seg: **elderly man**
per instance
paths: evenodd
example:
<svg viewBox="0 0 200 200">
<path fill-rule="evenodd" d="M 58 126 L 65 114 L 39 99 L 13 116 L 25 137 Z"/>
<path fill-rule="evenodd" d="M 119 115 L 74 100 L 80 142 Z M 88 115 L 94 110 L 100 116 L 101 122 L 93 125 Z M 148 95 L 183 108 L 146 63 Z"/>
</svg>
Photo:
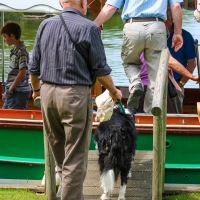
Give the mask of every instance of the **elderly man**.
<svg viewBox="0 0 200 200">
<path fill-rule="evenodd" d="M 84 200 L 82 191 L 83 187 L 83 182 L 86 174 L 87 166 L 88 151 L 92 128 L 92 112 L 91 87 L 96 77 L 104 87 L 109 91 L 110 95 L 114 101 L 122 98 L 122 93 L 114 86 L 113 81 L 110 75 L 111 70 L 106 61 L 105 54 L 100 32 L 99 27 L 89 20 L 84 17 L 87 9 L 87 0 L 60 0 L 60 3 L 63 8 L 62 14 L 45 20 L 40 24 L 37 34 L 32 59 L 30 65 L 31 82 L 33 90 L 33 99 L 41 94 L 41 107 L 43 116 L 45 137 L 47 138 L 53 153 L 61 180 L 61 200 Z M 41 87 L 39 79 L 42 81 Z"/>
</svg>

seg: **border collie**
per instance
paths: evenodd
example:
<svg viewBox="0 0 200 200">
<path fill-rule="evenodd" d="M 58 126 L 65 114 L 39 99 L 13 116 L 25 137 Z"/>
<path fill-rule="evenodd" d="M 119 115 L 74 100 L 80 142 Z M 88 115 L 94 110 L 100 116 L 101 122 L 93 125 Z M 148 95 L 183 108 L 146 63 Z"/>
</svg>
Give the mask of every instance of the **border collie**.
<svg viewBox="0 0 200 200">
<path fill-rule="evenodd" d="M 116 108 L 114 108 L 113 113 L 109 121 L 101 122 L 97 128 L 95 132 L 94 140 L 97 144 L 99 153 L 99 161 L 101 186 L 103 188 L 104 192 L 101 197 L 102 200 L 106 200 L 110 199 L 110 195 L 114 188 L 114 184 L 118 179 L 119 174 L 121 178 L 121 185 L 119 191 L 118 200 L 124 200 L 125 198 L 126 187 L 129 173 L 131 169 L 131 166 L 135 152 L 137 134 L 134 122 L 134 117 L 129 114 L 123 113 L 119 107 Z"/>
</svg>

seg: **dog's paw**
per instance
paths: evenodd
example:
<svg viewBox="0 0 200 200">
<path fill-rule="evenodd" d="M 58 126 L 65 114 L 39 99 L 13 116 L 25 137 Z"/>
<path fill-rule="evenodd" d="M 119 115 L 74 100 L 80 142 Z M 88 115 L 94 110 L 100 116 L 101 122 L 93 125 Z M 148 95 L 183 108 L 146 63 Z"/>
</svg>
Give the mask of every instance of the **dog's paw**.
<svg viewBox="0 0 200 200">
<path fill-rule="evenodd" d="M 106 194 L 105 193 L 101 195 L 101 200 L 110 200 L 110 197 Z"/>
<path fill-rule="evenodd" d="M 98 145 L 99 144 L 95 143 L 95 149 L 98 150 Z"/>
<path fill-rule="evenodd" d="M 132 177 L 132 172 L 130 170 L 127 177 L 130 178 Z"/>
</svg>

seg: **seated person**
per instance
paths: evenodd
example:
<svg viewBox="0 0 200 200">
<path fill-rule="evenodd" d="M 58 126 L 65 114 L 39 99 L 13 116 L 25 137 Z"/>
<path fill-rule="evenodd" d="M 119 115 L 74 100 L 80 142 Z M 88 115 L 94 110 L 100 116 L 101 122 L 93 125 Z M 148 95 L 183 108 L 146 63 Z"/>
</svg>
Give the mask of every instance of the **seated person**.
<svg viewBox="0 0 200 200">
<path fill-rule="evenodd" d="M 200 83 L 199 77 L 197 76 L 192 75 L 185 67 L 174 58 L 170 55 L 168 66 L 168 72 L 169 78 L 176 89 L 177 93 L 182 93 L 182 90 L 178 84 L 175 80 L 173 76 L 172 71 L 173 70 L 182 75 L 189 78 L 190 79 L 197 82 L 198 83 Z M 138 108 L 137 112 L 144 112 L 143 109 L 144 98 L 148 82 L 148 73 L 147 64 L 144 58 L 144 54 L 142 53 L 140 57 L 142 63 L 141 68 L 141 72 L 140 77 L 144 86 L 144 94 L 141 99 L 140 102 L 139 108 Z M 173 101 L 173 98 L 170 98 L 169 93 L 168 91 L 167 109 L 167 113 L 175 113 L 180 114 L 176 108 Z"/>
</svg>

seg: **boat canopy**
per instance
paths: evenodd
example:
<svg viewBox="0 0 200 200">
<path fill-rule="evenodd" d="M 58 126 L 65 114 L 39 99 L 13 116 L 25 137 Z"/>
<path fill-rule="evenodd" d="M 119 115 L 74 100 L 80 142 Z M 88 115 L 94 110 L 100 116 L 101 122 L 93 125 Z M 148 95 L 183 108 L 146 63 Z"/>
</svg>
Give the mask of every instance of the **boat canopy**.
<svg viewBox="0 0 200 200">
<path fill-rule="evenodd" d="M 15 1 L 9 0 L 0 0 L 0 11 L 3 12 L 28 12 L 47 13 L 57 13 L 61 11 L 62 9 L 60 5 L 58 0 L 19 0 Z"/>
</svg>

